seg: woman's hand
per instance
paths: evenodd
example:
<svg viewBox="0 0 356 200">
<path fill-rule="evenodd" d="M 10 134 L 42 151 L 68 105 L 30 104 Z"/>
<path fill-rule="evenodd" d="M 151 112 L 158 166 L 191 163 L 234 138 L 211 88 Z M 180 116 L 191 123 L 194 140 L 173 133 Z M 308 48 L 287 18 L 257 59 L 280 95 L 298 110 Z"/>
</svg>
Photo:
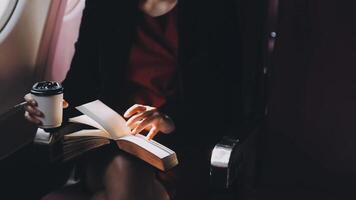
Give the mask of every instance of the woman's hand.
<svg viewBox="0 0 356 200">
<path fill-rule="evenodd" d="M 125 112 L 124 116 L 125 118 L 129 118 L 126 125 L 132 129 L 132 134 L 136 134 L 139 133 L 144 130 L 149 130 L 149 132 L 146 137 L 151 140 L 158 132 L 162 132 L 167 134 L 172 132 L 175 128 L 175 126 L 172 120 L 168 116 L 163 114 L 159 112 L 157 108 L 149 106 L 136 104 L 130 108 Z"/>
<path fill-rule="evenodd" d="M 37 103 L 32 97 L 30 93 L 29 93 L 25 95 L 24 98 L 27 103 L 24 108 L 25 108 L 25 113 L 24 115 L 25 117 L 28 121 L 38 125 L 42 124 L 41 123 L 41 121 L 37 118 L 39 118 L 43 117 L 43 113 L 39 110 L 37 108 Z M 63 102 L 63 108 L 67 108 L 69 105 L 64 99 Z"/>
</svg>

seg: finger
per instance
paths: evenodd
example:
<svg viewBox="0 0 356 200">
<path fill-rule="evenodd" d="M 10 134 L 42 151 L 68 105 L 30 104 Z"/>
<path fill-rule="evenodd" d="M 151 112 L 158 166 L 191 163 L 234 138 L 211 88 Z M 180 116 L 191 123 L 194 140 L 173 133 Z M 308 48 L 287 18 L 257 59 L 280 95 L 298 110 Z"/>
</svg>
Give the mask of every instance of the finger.
<svg viewBox="0 0 356 200">
<path fill-rule="evenodd" d="M 152 139 L 158 134 L 159 130 L 156 126 L 152 126 L 151 130 L 149 132 L 146 137 L 149 141 L 150 140 Z"/>
<path fill-rule="evenodd" d="M 44 116 L 42 112 L 40 110 L 36 109 L 37 108 L 29 105 L 27 105 L 24 107 L 27 112 L 31 115 L 34 116 L 42 117 Z"/>
<path fill-rule="evenodd" d="M 141 122 L 142 121 L 137 121 L 139 122 L 136 122 L 130 126 L 128 127 L 132 130 L 135 129 Z M 150 126 L 146 126 L 146 128 L 144 130 L 148 132 L 151 128 Z"/>
<path fill-rule="evenodd" d="M 64 109 L 69 107 L 69 103 L 65 100 L 63 100 L 63 107 Z"/>
<path fill-rule="evenodd" d="M 143 130 L 148 126 L 154 126 L 154 122 L 159 118 L 155 115 L 152 116 L 143 120 L 132 132 L 132 134 L 137 134 L 141 132 Z"/>
<path fill-rule="evenodd" d="M 35 124 L 40 125 L 42 122 L 38 119 L 31 115 L 27 112 L 25 112 L 25 118 L 29 121 Z"/>
<path fill-rule="evenodd" d="M 29 93 L 24 96 L 25 101 L 31 105 L 32 106 L 37 106 L 37 102 L 33 99 L 31 94 Z"/>
<path fill-rule="evenodd" d="M 143 119 L 148 117 L 153 114 L 154 111 L 152 110 L 150 111 L 142 112 L 133 116 L 128 120 L 126 124 L 130 127 L 133 124 Z"/>
<path fill-rule="evenodd" d="M 140 121 L 138 121 L 134 123 L 129 126 L 128 127 L 132 130 L 136 128 L 140 123 Z"/>
<path fill-rule="evenodd" d="M 146 106 L 140 105 L 141 104 L 136 104 L 134 105 L 127 110 L 124 114 L 124 117 L 127 118 L 128 118 L 135 114 L 139 112 L 142 112 L 146 110 Z"/>
</svg>

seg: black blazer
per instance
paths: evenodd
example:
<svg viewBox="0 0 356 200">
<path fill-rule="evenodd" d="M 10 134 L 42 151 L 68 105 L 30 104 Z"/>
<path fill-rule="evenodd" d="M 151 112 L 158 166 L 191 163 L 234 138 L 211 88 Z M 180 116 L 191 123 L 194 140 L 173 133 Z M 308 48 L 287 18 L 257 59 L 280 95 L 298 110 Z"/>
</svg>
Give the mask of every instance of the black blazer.
<svg viewBox="0 0 356 200">
<path fill-rule="evenodd" d="M 170 136 L 177 141 L 189 135 L 189 141 L 195 141 L 203 136 L 207 140 L 214 142 L 223 134 L 238 128 L 241 118 L 241 72 L 240 67 L 241 57 L 238 26 L 237 8 L 233 0 L 216 1 L 212 0 L 178 0 L 178 31 L 179 37 L 177 90 L 179 95 L 169 98 L 167 104 L 160 109 L 172 117 L 179 133 Z M 113 0 L 107 1 L 87 0 L 81 24 L 79 38 L 76 44 L 76 50 L 71 67 L 63 83 L 65 90 L 65 97 L 72 107 L 66 112 L 67 116 L 75 115 L 74 106 L 97 99 L 101 100 L 121 113 L 129 107 L 125 100 L 126 83 L 125 76 L 129 55 L 129 50 L 135 35 L 135 26 L 141 15 L 137 0 Z"/>
</svg>

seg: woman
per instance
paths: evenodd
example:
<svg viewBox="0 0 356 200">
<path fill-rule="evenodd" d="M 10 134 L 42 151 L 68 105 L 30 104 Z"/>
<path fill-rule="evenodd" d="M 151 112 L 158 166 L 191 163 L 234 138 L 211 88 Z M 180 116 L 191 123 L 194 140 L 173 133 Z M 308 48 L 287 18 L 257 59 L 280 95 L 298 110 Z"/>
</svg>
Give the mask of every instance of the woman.
<svg viewBox="0 0 356 200">
<path fill-rule="evenodd" d="M 74 107 L 92 100 L 99 99 L 125 116 L 133 134 L 148 131 L 147 138 L 152 138 L 158 133 L 175 133 L 168 136 L 160 135 L 155 138 L 175 150 L 180 161 L 175 189 L 178 189 L 175 196 L 168 187 L 171 197 L 186 199 L 193 198 L 202 199 L 205 193 L 197 187 L 185 187 L 187 181 L 202 188 L 206 187 L 209 162 L 207 153 L 213 144 L 224 134 L 238 127 L 241 115 L 240 92 L 239 47 L 235 1 L 225 0 L 218 3 L 212 0 L 147 0 L 104 1 L 87 0 L 75 53 L 71 67 L 63 84 L 65 88 L 65 98 L 72 108 L 66 109 L 65 116 L 70 117 L 76 115 Z M 95 152 L 85 162 L 87 186 L 98 198 L 109 199 L 167 199 L 168 195 L 156 177 L 154 171 L 146 165 L 123 153 L 114 147 L 108 150 Z M 26 118 L 35 123 L 40 123 L 35 117 L 40 115 L 36 109 L 35 103 L 28 95 L 24 98 L 32 104 L 26 108 Z M 101 165 L 94 164 L 100 159 Z M 160 176 L 161 182 L 166 176 Z"/>
</svg>

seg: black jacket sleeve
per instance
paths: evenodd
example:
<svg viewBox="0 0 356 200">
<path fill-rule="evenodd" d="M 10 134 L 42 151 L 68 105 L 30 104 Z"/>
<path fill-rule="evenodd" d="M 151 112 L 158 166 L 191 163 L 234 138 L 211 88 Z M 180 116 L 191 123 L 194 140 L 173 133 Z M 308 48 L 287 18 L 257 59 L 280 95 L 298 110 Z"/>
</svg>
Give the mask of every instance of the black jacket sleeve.
<svg viewBox="0 0 356 200">
<path fill-rule="evenodd" d="M 72 61 L 71 66 L 63 83 L 64 89 L 64 98 L 69 102 L 70 108 L 65 109 L 64 116 L 66 118 L 79 114 L 75 111 L 74 107 L 81 104 L 88 102 L 97 98 L 100 82 L 98 74 L 99 70 L 99 47 L 101 35 L 100 34 L 101 29 L 100 24 L 100 17 L 101 13 L 100 6 L 97 0 L 87 0 L 83 15 L 79 33 L 79 38 L 75 45 L 75 53 Z"/>
<path fill-rule="evenodd" d="M 210 0 L 193 4 L 195 10 L 200 12 L 194 13 L 190 21 L 185 18 L 185 23 L 181 25 L 180 29 L 184 35 L 181 35 L 185 41 L 183 51 L 180 52 L 184 59 L 180 62 L 182 99 L 178 102 L 170 100 L 160 110 L 173 118 L 180 138 L 185 144 L 189 142 L 193 143 L 200 142 L 203 137 L 206 143 L 213 143 L 220 139 L 223 135 L 230 134 L 237 134 L 242 121 L 241 84 L 242 77 L 241 60 L 241 45 L 236 1 L 229 0 L 219 3 Z M 188 15 L 193 9 L 184 7 Z M 204 8 L 200 6 L 204 4 Z M 189 141 L 185 139 L 189 137 Z"/>
</svg>

